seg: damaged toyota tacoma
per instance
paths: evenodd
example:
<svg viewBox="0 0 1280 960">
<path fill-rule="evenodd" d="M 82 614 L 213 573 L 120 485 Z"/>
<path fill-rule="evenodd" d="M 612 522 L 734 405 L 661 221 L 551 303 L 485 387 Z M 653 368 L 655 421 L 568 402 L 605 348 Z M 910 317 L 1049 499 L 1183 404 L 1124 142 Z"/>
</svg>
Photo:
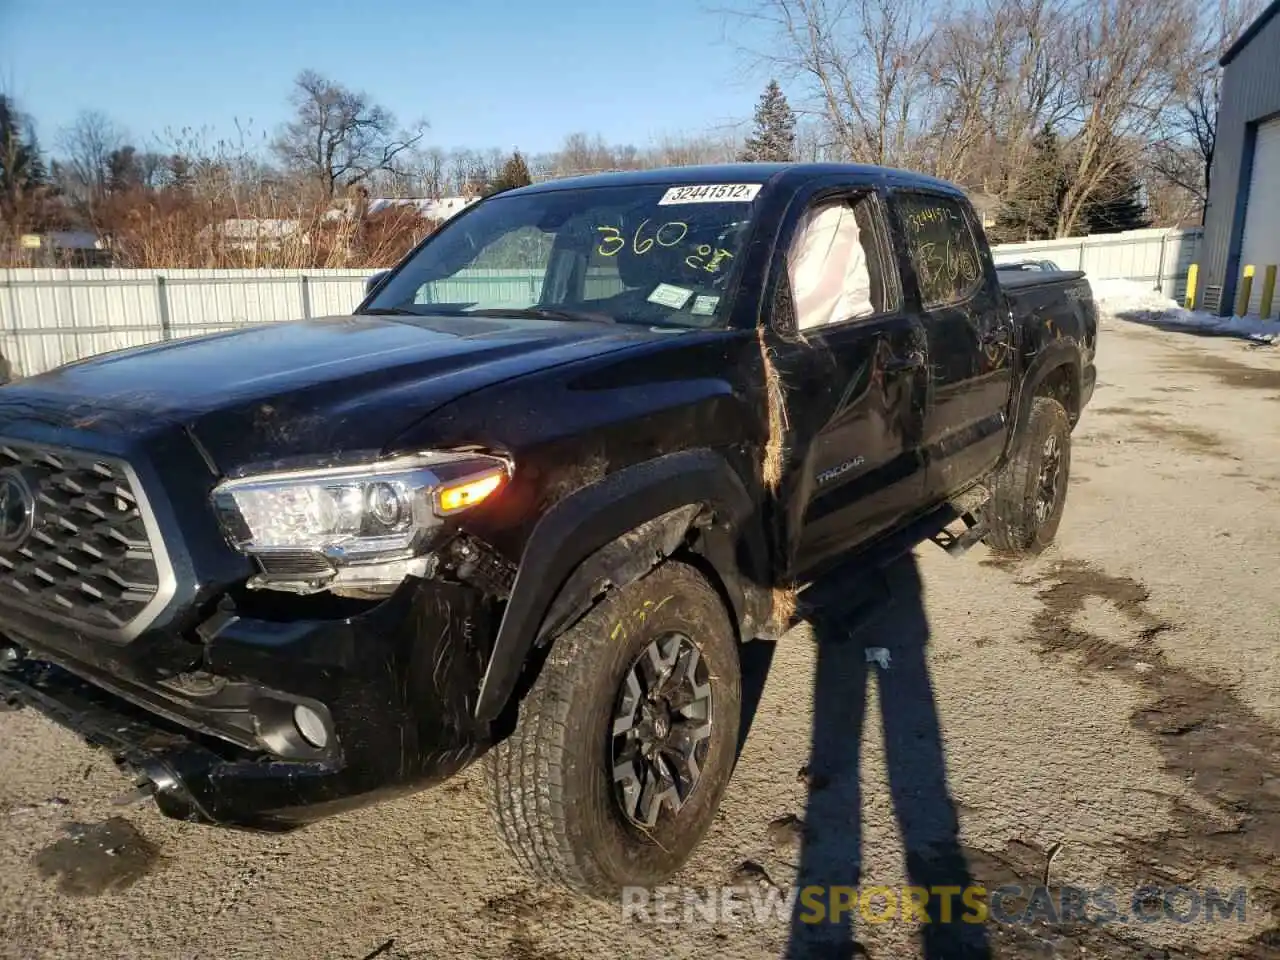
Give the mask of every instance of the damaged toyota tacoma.
<svg viewBox="0 0 1280 960">
<path fill-rule="evenodd" d="M 852 165 L 746 164 L 598 175 L 509 190 L 468 207 L 371 283 L 354 315 L 250 327 L 91 357 L 0 389 L 0 694 L 45 713 L 105 749 L 137 779 L 120 790 L 184 821 L 278 830 L 437 783 L 481 759 L 498 831 L 531 874 L 595 895 L 663 880 L 687 859 L 714 818 L 736 760 L 741 708 L 740 645 L 790 628 L 796 590 L 838 565 L 870 563 L 880 547 L 921 529 L 957 553 L 981 540 L 1003 553 L 1036 553 L 1054 537 L 1065 504 L 1072 429 L 1095 388 L 1096 306 L 1079 272 L 997 273 L 981 224 L 957 187 L 912 173 Z"/>
</svg>

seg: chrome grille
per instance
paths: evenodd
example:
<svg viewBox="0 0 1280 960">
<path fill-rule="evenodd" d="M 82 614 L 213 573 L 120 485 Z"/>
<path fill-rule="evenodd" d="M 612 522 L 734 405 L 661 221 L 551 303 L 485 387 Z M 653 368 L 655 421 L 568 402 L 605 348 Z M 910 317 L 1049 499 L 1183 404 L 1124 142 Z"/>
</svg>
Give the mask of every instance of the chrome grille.
<svg viewBox="0 0 1280 960">
<path fill-rule="evenodd" d="M 33 504 L 28 532 L 16 543 L 0 544 L 0 605 L 16 606 L 46 614 L 96 632 L 127 637 L 131 627 L 145 626 L 142 616 L 152 604 L 160 605 L 167 563 L 158 561 L 130 469 L 122 462 L 94 454 L 0 439 L 0 479 L 20 477 L 19 485 L 5 484 L 11 492 L 24 485 Z"/>
</svg>

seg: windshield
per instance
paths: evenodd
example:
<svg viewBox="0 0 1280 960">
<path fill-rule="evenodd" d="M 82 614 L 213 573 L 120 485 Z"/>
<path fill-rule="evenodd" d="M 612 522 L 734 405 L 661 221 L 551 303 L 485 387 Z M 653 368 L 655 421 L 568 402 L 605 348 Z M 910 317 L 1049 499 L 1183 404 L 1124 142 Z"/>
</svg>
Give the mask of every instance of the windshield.
<svg viewBox="0 0 1280 960">
<path fill-rule="evenodd" d="M 363 311 L 423 314 L 505 314 L 666 326 L 709 327 L 726 324 L 726 292 L 745 244 L 759 183 L 680 186 L 650 185 L 574 189 L 496 197 L 447 223 L 384 286 Z"/>
</svg>

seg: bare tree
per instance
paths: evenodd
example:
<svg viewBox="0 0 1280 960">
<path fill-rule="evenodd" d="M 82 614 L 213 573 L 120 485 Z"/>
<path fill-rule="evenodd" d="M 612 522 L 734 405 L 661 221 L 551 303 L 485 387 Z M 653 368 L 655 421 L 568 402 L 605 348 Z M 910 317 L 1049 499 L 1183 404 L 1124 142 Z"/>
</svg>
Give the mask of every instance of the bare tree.
<svg viewBox="0 0 1280 960">
<path fill-rule="evenodd" d="M 125 146 L 125 133 L 101 111 L 83 111 L 73 123 L 58 134 L 56 143 L 62 158 L 59 168 L 62 189 L 82 213 L 92 218 L 92 211 L 105 197 L 111 180 L 113 155 Z"/>
<path fill-rule="evenodd" d="M 415 151 L 416 178 L 419 195 L 437 199 L 444 196 L 446 176 L 445 172 L 446 158 L 444 151 L 438 147 L 432 147 L 425 150 Z"/>
<path fill-rule="evenodd" d="M 1192 39 L 1179 65 L 1181 80 L 1176 96 L 1161 118 L 1161 136 L 1154 142 L 1150 160 L 1150 170 L 1154 178 L 1186 195 L 1186 213 L 1203 213 L 1207 201 L 1212 163 L 1217 137 L 1217 124 L 1222 74 L 1218 61 L 1235 39 L 1259 13 L 1261 0 L 1218 0 L 1203 5 L 1191 35 Z"/>
<path fill-rule="evenodd" d="M 802 153 L 917 168 L 1002 198 L 1042 195 L 1057 207 L 1053 232 L 1063 236 L 1081 228 L 1093 203 L 1127 187 L 1137 171 L 1149 192 L 1162 186 L 1150 175 L 1153 158 L 1164 160 L 1165 180 L 1204 182 L 1216 113 L 1216 58 L 1261 0 L 1214 0 L 1211 11 L 1199 0 L 986 0 L 953 7 L 945 0 L 743 0 L 751 6 L 729 11 L 769 28 L 770 47 L 755 57 L 809 95 L 803 105 L 824 135 L 805 134 Z M 1026 180 L 1044 174 L 1043 164 L 1033 164 L 1037 140 L 1048 133 L 1060 141 L 1061 168 L 1042 187 Z"/>
<path fill-rule="evenodd" d="M 1019 190 L 1034 139 L 1046 128 L 1060 127 L 1071 112 L 1066 87 L 1069 61 L 1055 35 L 1065 22 L 1064 0 L 987 0 L 986 4 L 949 17 L 939 25 L 927 57 L 935 111 L 926 139 L 926 156 L 931 172 L 998 196 Z"/>
<path fill-rule="evenodd" d="M 660 137 L 654 146 L 639 153 L 636 158 L 637 165 L 645 167 L 678 166 L 727 162 L 733 160 L 740 151 L 736 136 L 708 133 L 700 135 L 667 135 Z"/>
<path fill-rule="evenodd" d="M 855 161 L 906 166 L 914 159 L 913 150 L 928 104 L 928 79 L 923 56 L 933 20 L 929 0 L 760 0 L 751 11 L 735 13 L 764 25 L 772 35 L 771 51 L 757 54 L 780 75 L 794 78 L 801 89 L 807 89 L 810 111 L 821 113 L 844 154 Z"/>
<path fill-rule="evenodd" d="M 558 177 L 571 176 L 619 168 L 615 149 L 609 146 L 600 134 L 590 135 L 583 132 L 575 132 L 567 135 L 553 162 L 553 174 Z"/>
<path fill-rule="evenodd" d="M 1068 91 L 1074 110 L 1068 121 L 1072 136 L 1066 187 L 1059 212 L 1056 236 L 1065 237 L 1074 233 L 1091 198 L 1114 187 L 1126 168 L 1136 169 L 1147 146 L 1157 138 L 1162 117 L 1177 95 L 1180 81 L 1179 63 L 1192 38 L 1195 0 L 1085 0 L 1073 9 L 1066 34 L 1072 55 Z"/>
<path fill-rule="evenodd" d="M 273 144 L 274 151 L 285 165 L 314 181 L 325 197 L 333 197 L 340 189 L 362 183 L 378 172 L 402 174 L 401 155 L 421 140 L 426 124 L 421 121 L 408 130 L 397 128 L 394 116 L 385 108 L 372 102 L 365 93 L 351 90 L 311 70 L 305 70 L 297 76 L 291 101 L 295 109 L 295 118 L 283 126 Z"/>
<path fill-rule="evenodd" d="M 471 156 L 471 151 L 454 149 L 447 155 L 446 191 L 452 195 L 460 195 L 466 187 L 469 177 L 472 163 Z"/>
</svg>

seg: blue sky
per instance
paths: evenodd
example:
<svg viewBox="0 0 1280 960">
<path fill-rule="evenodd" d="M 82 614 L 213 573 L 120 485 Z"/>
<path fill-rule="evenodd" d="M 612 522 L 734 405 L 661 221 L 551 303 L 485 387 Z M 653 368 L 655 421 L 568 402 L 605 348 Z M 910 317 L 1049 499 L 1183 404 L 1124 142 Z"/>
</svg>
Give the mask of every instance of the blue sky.
<svg viewBox="0 0 1280 960">
<path fill-rule="evenodd" d="M 533 153 L 554 149 L 569 131 L 600 132 L 607 140 L 642 145 L 660 136 L 692 133 L 748 118 L 765 80 L 738 48 L 751 37 L 698 0 L 493 0 L 487 2 L 286 0 L 114 0 L 0 0 L 0 86 L 34 117 L 46 148 L 81 109 L 100 109 L 123 127 L 141 147 L 166 129 L 207 128 L 215 137 L 233 134 L 237 120 L 261 137 L 286 118 L 292 78 L 303 68 L 313 68 L 351 87 L 364 90 L 406 122 L 422 116 L 431 124 L 427 140 L 442 147 L 517 148 Z"/>
</svg>

